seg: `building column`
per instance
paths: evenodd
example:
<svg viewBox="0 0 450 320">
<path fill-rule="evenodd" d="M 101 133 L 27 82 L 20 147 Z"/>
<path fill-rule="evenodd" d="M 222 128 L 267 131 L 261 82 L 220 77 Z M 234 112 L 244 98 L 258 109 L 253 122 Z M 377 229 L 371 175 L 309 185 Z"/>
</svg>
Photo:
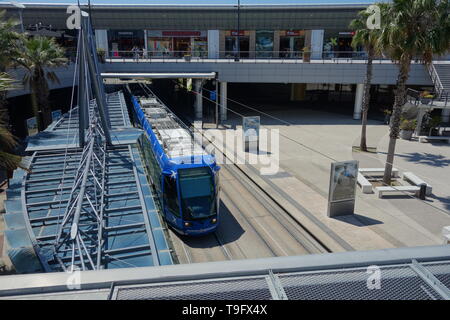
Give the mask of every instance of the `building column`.
<svg viewBox="0 0 450 320">
<path fill-rule="evenodd" d="M 279 30 L 275 30 L 274 32 L 273 49 L 273 57 L 277 58 L 279 57 L 280 45 L 280 32 Z"/>
<path fill-rule="evenodd" d="M 444 108 L 446 109 L 442 109 L 441 118 L 442 116 L 442 122 L 450 122 L 450 108 Z"/>
<path fill-rule="evenodd" d="M 291 92 L 290 101 L 304 101 L 306 96 L 306 87 L 307 87 L 305 83 L 292 83 L 291 86 Z"/>
<path fill-rule="evenodd" d="M 102 30 L 98 29 L 96 30 L 95 31 L 95 35 L 96 45 L 97 49 L 104 49 L 105 51 L 106 57 L 109 57 L 108 38 L 107 34 L 107 30 Z"/>
<path fill-rule="evenodd" d="M 255 58 L 256 56 L 256 31 L 254 30 L 248 32 L 249 34 L 249 58 Z"/>
<path fill-rule="evenodd" d="M 202 86 L 202 80 L 200 79 L 195 79 L 194 82 L 194 89 L 196 93 L 195 106 L 195 118 L 198 119 L 202 119 L 203 117 L 203 105 Z"/>
<path fill-rule="evenodd" d="M 354 112 L 353 119 L 357 120 L 361 119 L 362 106 L 364 89 L 364 84 L 357 84 L 355 96 Z"/>
<path fill-rule="evenodd" d="M 147 30 L 144 30 L 144 49 L 143 58 L 147 58 L 148 56 L 148 37 Z"/>
<path fill-rule="evenodd" d="M 219 58 L 225 58 L 225 31 L 221 30 L 219 32 Z"/>
<path fill-rule="evenodd" d="M 219 47 L 220 39 L 219 30 L 208 30 L 207 33 L 208 54 L 208 59 L 218 59 L 219 57 Z"/>
<path fill-rule="evenodd" d="M 227 120 L 227 82 L 221 82 L 220 85 L 220 120 L 222 121 Z"/>
<path fill-rule="evenodd" d="M 311 37 L 311 51 L 312 51 L 311 55 L 311 59 L 322 59 L 323 46 L 324 34 L 324 30 L 312 30 Z"/>
</svg>

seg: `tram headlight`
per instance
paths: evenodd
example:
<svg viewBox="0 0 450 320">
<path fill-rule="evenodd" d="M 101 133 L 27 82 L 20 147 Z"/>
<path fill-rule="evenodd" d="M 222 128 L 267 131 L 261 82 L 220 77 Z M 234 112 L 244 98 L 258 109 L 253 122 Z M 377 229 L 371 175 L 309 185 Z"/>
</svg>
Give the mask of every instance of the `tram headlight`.
<svg viewBox="0 0 450 320">
<path fill-rule="evenodd" d="M 191 223 L 187 222 L 185 222 L 184 225 L 186 227 L 190 227 L 191 225 Z"/>
<path fill-rule="evenodd" d="M 215 218 L 214 217 L 211 221 L 213 224 L 217 222 L 217 219 Z"/>
</svg>

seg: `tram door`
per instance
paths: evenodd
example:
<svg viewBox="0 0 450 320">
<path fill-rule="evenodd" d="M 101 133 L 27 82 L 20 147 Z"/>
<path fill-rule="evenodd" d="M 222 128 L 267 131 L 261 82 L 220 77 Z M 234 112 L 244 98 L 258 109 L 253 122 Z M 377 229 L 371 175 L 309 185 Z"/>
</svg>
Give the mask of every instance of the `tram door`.
<svg viewBox="0 0 450 320">
<path fill-rule="evenodd" d="M 164 207 L 164 211 L 166 215 L 166 219 L 170 222 L 176 224 L 177 224 L 177 219 L 181 218 L 180 217 L 180 209 L 178 197 L 176 179 L 175 179 L 169 175 L 164 175 L 163 193 Z"/>
</svg>

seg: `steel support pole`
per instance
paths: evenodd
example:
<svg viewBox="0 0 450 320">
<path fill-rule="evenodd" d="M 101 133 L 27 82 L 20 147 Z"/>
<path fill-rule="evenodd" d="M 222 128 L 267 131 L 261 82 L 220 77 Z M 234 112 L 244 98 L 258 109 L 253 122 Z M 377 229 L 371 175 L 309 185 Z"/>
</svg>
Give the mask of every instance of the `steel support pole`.
<svg viewBox="0 0 450 320">
<path fill-rule="evenodd" d="M 236 61 L 239 61 L 240 59 L 240 0 L 238 0 L 237 15 L 237 51 L 237 55 L 235 58 Z"/>
<path fill-rule="evenodd" d="M 89 149 L 87 156 L 87 161 L 84 170 L 81 184 L 74 215 L 73 220 L 71 227 L 70 236 L 73 242 L 78 234 L 78 226 L 84 199 L 85 195 L 87 179 L 88 178 L 90 166 L 92 159 L 93 148 L 95 143 L 94 140 L 91 139 Z M 96 138 L 94 137 L 91 138 L 94 139 Z"/>
<path fill-rule="evenodd" d="M 222 81 L 220 84 L 220 89 L 221 87 L 220 94 L 221 103 L 220 112 L 220 120 L 223 121 L 227 120 L 227 82 Z"/>
<path fill-rule="evenodd" d="M 216 128 L 218 128 L 219 124 L 219 103 L 218 84 L 218 80 L 215 80 L 215 118 Z"/>
<path fill-rule="evenodd" d="M 86 119 L 88 118 L 88 114 L 86 114 L 86 82 L 85 75 L 86 77 L 85 70 L 85 56 L 83 46 L 83 29 L 79 29 L 79 62 L 78 71 L 79 69 L 78 77 L 79 75 L 78 84 L 78 105 L 79 123 L 78 128 L 79 126 L 79 144 L 80 148 L 83 148 L 85 143 L 85 127 Z"/>
<path fill-rule="evenodd" d="M 90 48 L 88 41 L 87 32 L 82 32 L 84 44 L 88 65 L 90 77 L 92 80 L 91 82 L 93 86 L 94 92 L 101 122 L 107 144 L 112 145 L 111 140 L 109 127 L 105 111 L 106 109 L 106 100 L 102 93 L 99 83 L 99 81 L 96 81 L 97 77 L 95 68 L 95 64 L 93 60 L 92 53 L 88 52 L 87 49 Z M 83 12 L 82 15 L 82 26 L 84 30 L 88 30 L 88 24 L 87 13 Z"/>
</svg>

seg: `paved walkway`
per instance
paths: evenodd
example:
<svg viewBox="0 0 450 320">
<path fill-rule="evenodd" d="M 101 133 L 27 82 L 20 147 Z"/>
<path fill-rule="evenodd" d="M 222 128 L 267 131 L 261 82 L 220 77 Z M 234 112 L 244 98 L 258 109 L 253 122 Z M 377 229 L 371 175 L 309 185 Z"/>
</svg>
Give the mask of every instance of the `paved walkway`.
<svg viewBox="0 0 450 320">
<path fill-rule="evenodd" d="M 433 185 L 433 196 L 424 201 L 413 197 L 403 196 L 380 199 L 374 194 L 362 194 L 358 188 L 355 215 L 336 218 L 328 218 L 326 212 L 331 162 L 355 159 L 360 161 L 360 167 L 384 167 L 383 159 L 387 144 L 388 127 L 378 122 L 370 122 L 368 128 L 368 145 L 379 148 L 379 154 L 352 152 L 352 146 L 359 144 L 360 122 L 352 120 L 349 116 L 310 110 L 290 110 L 270 113 L 274 116 L 293 124 L 287 125 L 265 116 L 261 116 L 262 127 L 280 129 L 280 169 L 276 175 L 262 176 L 258 171 L 260 165 L 244 165 L 243 168 L 268 191 L 288 208 L 299 220 L 323 239 L 334 251 L 379 249 L 392 247 L 415 246 L 439 244 L 443 242 L 441 234 L 442 227 L 450 224 L 450 209 L 448 204 L 450 189 L 446 181 L 450 175 L 450 147 L 441 145 L 427 145 L 399 140 L 395 167 L 412 171 Z M 241 119 L 232 116 L 224 125 L 241 128 Z"/>
</svg>

